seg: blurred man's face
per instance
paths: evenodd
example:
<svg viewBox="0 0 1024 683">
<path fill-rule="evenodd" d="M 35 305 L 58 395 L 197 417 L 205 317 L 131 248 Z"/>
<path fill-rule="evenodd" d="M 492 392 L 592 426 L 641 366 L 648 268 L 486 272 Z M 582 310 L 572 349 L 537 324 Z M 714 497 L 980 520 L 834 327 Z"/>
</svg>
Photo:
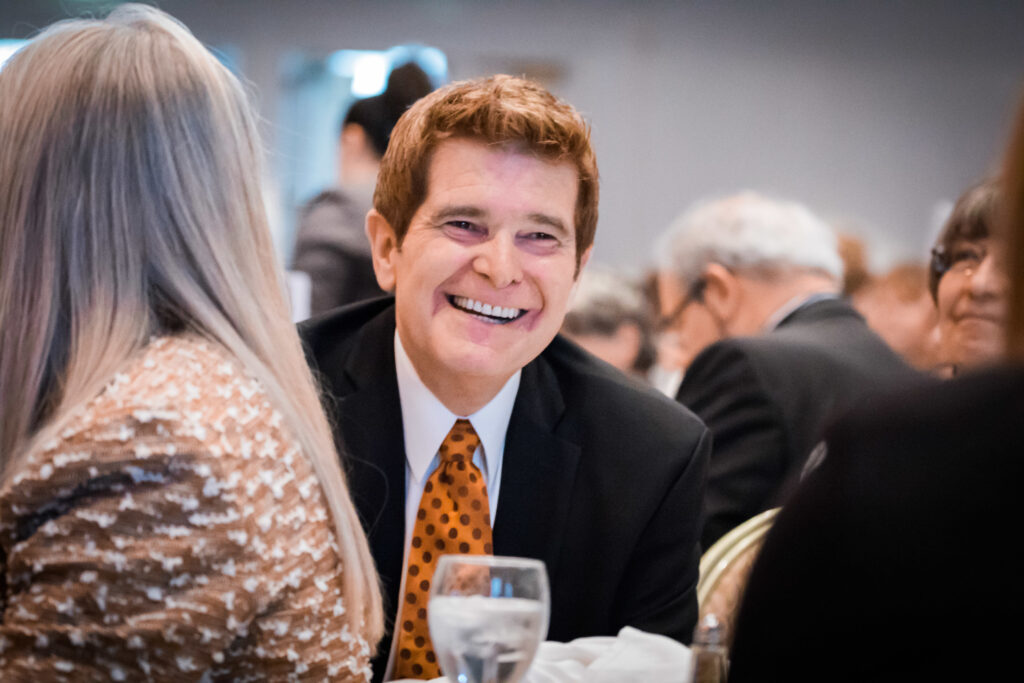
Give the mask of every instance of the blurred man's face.
<svg viewBox="0 0 1024 683">
<path fill-rule="evenodd" d="M 384 289 L 395 289 L 397 327 L 403 345 L 421 378 L 434 392 L 437 382 L 464 386 L 495 385 L 495 392 L 509 377 L 540 354 L 557 333 L 563 321 L 576 276 L 575 210 L 578 176 L 571 163 L 551 163 L 533 156 L 461 138 L 442 142 L 434 152 L 428 172 L 428 195 L 413 217 L 401 247 L 375 248 L 378 276 Z"/>
<path fill-rule="evenodd" d="M 633 372 L 643 343 L 643 333 L 638 324 L 631 322 L 624 322 L 611 334 L 573 334 L 563 331 L 563 335 L 571 339 L 590 353 L 625 373 Z"/>
<path fill-rule="evenodd" d="M 684 287 L 677 276 L 670 273 L 663 273 L 658 275 L 658 298 L 663 322 L 666 331 L 676 335 L 677 339 L 678 358 L 683 364 L 683 368 L 687 367 L 702 350 L 711 344 L 723 338 L 722 322 L 716 318 L 704 303 L 693 295 L 693 291 Z"/>
</svg>

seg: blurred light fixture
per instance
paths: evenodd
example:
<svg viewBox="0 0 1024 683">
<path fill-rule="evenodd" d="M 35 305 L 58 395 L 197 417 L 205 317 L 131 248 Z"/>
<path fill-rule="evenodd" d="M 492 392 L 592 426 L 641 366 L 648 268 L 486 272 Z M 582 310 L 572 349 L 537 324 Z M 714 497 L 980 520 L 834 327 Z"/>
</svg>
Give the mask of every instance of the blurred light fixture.
<svg viewBox="0 0 1024 683">
<path fill-rule="evenodd" d="M 446 55 L 439 48 L 417 45 L 401 45 L 390 48 L 387 52 L 389 59 L 392 68 L 412 61 L 417 63 L 428 75 L 436 86 L 446 82 L 448 71 L 448 64 Z"/>
<path fill-rule="evenodd" d="M 19 49 L 30 41 L 17 39 L 0 39 L 0 69 L 2 69 L 5 62 Z"/>
<path fill-rule="evenodd" d="M 351 80 L 350 88 L 352 96 L 360 98 L 378 95 L 385 90 L 388 76 L 392 68 L 410 62 L 416 62 L 427 74 L 435 86 L 442 84 L 447 80 L 448 65 L 446 55 L 438 48 L 415 45 L 400 45 L 383 51 L 365 50 L 338 50 L 327 57 L 326 62 L 328 69 L 337 76 Z"/>
<path fill-rule="evenodd" d="M 329 56 L 327 60 L 328 66 L 332 72 L 339 76 L 351 79 L 351 94 L 356 97 L 367 97 L 377 95 L 384 91 L 390 67 L 390 61 L 385 53 L 380 51 L 356 50 L 339 50 Z"/>
<path fill-rule="evenodd" d="M 355 62 L 351 90 L 353 95 L 359 97 L 365 97 L 377 95 L 384 91 L 389 71 L 389 64 L 386 56 L 380 53 L 371 53 L 362 56 Z"/>
</svg>

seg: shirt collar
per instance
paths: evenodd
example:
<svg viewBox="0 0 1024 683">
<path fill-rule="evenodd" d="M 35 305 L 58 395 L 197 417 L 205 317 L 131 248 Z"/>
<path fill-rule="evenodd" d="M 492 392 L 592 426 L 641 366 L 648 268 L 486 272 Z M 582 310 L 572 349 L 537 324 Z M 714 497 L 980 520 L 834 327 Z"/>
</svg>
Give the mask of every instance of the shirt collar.
<svg viewBox="0 0 1024 683">
<path fill-rule="evenodd" d="M 506 435 L 521 377 L 521 370 L 516 372 L 490 401 L 473 415 L 457 416 L 445 407 L 422 382 L 404 348 L 396 330 L 394 341 L 396 370 L 402 415 L 405 449 L 408 466 L 414 479 L 422 480 L 444 439 L 457 419 L 463 417 L 469 420 L 481 441 L 486 479 L 503 456 Z"/>
<path fill-rule="evenodd" d="M 762 327 L 762 333 L 767 333 L 777 328 L 784 320 L 797 311 L 817 302 L 825 300 L 836 300 L 840 298 L 838 294 L 830 292 L 820 292 L 809 295 L 799 295 L 789 300 L 779 308 L 767 319 Z"/>
</svg>

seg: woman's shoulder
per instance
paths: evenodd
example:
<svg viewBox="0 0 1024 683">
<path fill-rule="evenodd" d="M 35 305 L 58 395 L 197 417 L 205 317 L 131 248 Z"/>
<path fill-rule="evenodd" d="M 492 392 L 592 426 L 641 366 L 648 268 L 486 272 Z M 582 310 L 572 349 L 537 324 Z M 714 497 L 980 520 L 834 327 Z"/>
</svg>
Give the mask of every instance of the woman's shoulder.
<svg viewBox="0 0 1024 683">
<path fill-rule="evenodd" d="M 169 501 L 189 524 L 218 526 L 227 518 L 259 517 L 261 526 L 273 516 L 303 509 L 299 521 L 323 522 L 327 513 L 312 463 L 303 454 L 300 443 L 259 382 L 224 348 L 196 336 L 153 339 L 142 351 L 124 363 L 98 395 L 61 423 L 57 434 L 28 453 L 0 490 L 0 535 L 15 532 L 23 539 L 49 518 L 83 515 L 78 508 L 103 506 L 108 532 L 129 518 L 121 513 L 144 508 L 161 518 Z"/>
<path fill-rule="evenodd" d="M 893 392 L 878 395 L 849 413 L 843 422 L 856 430 L 889 431 L 893 429 L 920 430 L 930 433 L 959 430 L 965 421 L 1003 421 L 1009 416 L 1020 416 L 1024 397 L 1024 366 L 1007 364 L 980 369 L 946 381 L 921 381 Z"/>
<path fill-rule="evenodd" d="M 260 382 L 222 346 L 196 336 L 188 335 L 153 339 L 142 351 L 126 361 L 97 396 L 73 411 L 52 436 L 27 455 L 0 494 L 7 503 L 17 499 L 28 505 L 36 496 L 51 497 L 58 490 L 76 491 L 86 482 L 101 482 L 129 477 L 136 483 L 178 480 L 183 468 L 212 473 L 196 481 L 240 471 L 256 477 L 265 469 L 280 469 L 279 458 L 299 476 L 309 471 L 300 449 Z"/>
<path fill-rule="evenodd" d="M 965 472 L 976 478 L 983 473 L 995 481 L 1014 481 L 1021 462 L 1019 455 L 1024 444 L 1024 432 L 1019 421 L 1024 414 L 1024 367 L 1006 365 L 977 371 L 948 381 L 921 385 L 876 398 L 858 407 L 833 424 L 828 435 L 828 461 L 832 459 L 836 475 L 848 483 L 856 481 L 865 489 L 874 488 L 883 492 L 900 489 L 891 483 L 904 476 L 910 481 L 925 480 L 963 484 Z M 890 486 L 878 488 L 877 481 L 887 481 Z"/>
<path fill-rule="evenodd" d="M 17 580 L 7 583 L 7 611 L 33 622 L 13 652 L 30 652 L 41 639 L 62 650 L 70 662 L 92 663 L 95 655 L 133 670 L 141 653 L 148 653 L 157 678 L 171 678 L 175 667 L 228 671 L 236 679 L 270 670 L 290 673 L 293 661 L 315 673 L 347 668 L 355 679 L 366 671 L 370 649 L 359 634 L 347 631 L 340 556 L 328 509 L 312 466 L 259 382 L 226 350 L 201 338 L 179 337 L 155 340 L 121 367 L 100 393 L 60 427 L 60 433 L 25 459 L 0 493 L 0 564 Z M 88 637 L 67 644 L 67 614 Z M 172 630 L 149 628 L 157 620 Z"/>
<path fill-rule="evenodd" d="M 184 411 L 204 410 L 232 399 L 257 400 L 265 399 L 264 392 L 257 380 L 248 373 L 240 362 L 219 344 L 191 334 L 176 336 L 154 338 L 138 354 L 127 360 L 92 403 L 92 409 L 132 408 L 142 405 L 175 407 Z"/>
<path fill-rule="evenodd" d="M 160 437 L 169 442 L 179 439 L 193 443 L 215 446 L 229 433 L 243 431 L 252 433 L 280 427 L 281 417 L 269 400 L 260 382 L 247 371 L 242 364 L 220 345 L 194 335 L 154 338 L 142 351 L 126 361 L 96 397 L 76 410 L 66 421 L 56 438 L 44 447 L 81 440 L 136 442 L 138 437 Z"/>
</svg>

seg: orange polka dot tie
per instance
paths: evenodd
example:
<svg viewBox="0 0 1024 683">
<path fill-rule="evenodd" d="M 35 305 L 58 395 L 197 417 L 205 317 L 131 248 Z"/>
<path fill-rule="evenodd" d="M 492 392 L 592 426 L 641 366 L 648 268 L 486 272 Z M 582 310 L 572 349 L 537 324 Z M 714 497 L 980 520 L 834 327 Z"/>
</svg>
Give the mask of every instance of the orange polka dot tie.
<svg viewBox="0 0 1024 683">
<path fill-rule="evenodd" d="M 397 625 L 398 639 L 395 677 L 429 679 L 441 675 L 430 638 L 427 619 L 427 605 L 430 587 L 438 557 L 445 554 L 491 554 L 493 550 L 488 497 L 484 477 L 471 460 L 480 441 L 468 419 L 458 419 L 439 449 L 440 463 L 425 484 L 413 532 L 406 571 L 405 594 Z"/>
</svg>

